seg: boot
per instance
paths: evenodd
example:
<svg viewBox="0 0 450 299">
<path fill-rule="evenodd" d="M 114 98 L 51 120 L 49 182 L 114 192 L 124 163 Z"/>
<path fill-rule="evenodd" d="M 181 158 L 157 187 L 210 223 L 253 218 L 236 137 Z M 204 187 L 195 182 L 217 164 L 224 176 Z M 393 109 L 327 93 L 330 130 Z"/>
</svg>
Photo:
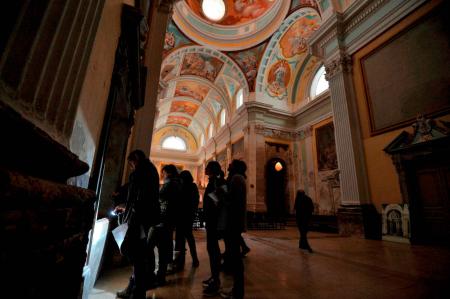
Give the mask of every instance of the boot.
<svg viewBox="0 0 450 299">
<path fill-rule="evenodd" d="M 134 281 L 134 277 L 132 275 L 129 280 L 129 283 L 125 289 L 116 293 L 117 297 L 120 298 L 127 299 L 131 297 L 135 283 Z"/>
</svg>

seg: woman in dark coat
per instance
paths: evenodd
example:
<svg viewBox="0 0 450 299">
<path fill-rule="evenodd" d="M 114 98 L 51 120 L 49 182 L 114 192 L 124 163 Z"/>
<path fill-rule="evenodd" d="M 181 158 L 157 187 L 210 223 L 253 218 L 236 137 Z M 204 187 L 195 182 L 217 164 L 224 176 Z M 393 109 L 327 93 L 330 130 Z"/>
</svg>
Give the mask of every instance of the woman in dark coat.
<svg viewBox="0 0 450 299">
<path fill-rule="evenodd" d="M 204 212 L 204 217 L 206 225 L 206 235 L 207 251 L 209 256 L 211 273 L 211 277 L 203 282 L 205 288 L 203 292 L 206 296 L 212 296 L 217 295 L 220 287 L 220 281 L 219 277 L 221 256 L 219 244 L 218 219 L 218 214 L 219 198 L 225 185 L 226 189 L 226 182 L 220 164 L 216 161 L 210 161 L 205 168 L 205 173 L 209 178 L 208 184 L 205 191 L 203 206 Z"/>
<path fill-rule="evenodd" d="M 153 279 L 150 277 L 153 273 L 154 263 L 154 255 L 149 252 L 147 246 L 147 236 L 150 228 L 160 222 L 159 187 L 159 177 L 156 168 L 141 150 L 134 150 L 128 157 L 128 162 L 132 171 L 129 177 L 129 182 L 127 187 L 122 190 L 127 190 L 126 203 L 119 203 L 115 208 L 115 213 L 122 213 L 123 222 L 128 223 L 128 229 L 125 239 L 121 248 L 122 253 L 129 258 L 133 265 L 133 273 L 128 286 L 124 291 L 117 293 L 118 297 L 124 298 L 143 299 L 145 298 L 147 279 Z"/>
<path fill-rule="evenodd" d="M 198 208 L 199 200 L 199 194 L 197 186 L 194 182 L 191 173 L 185 170 L 180 173 L 180 178 L 182 182 L 182 195 L 180 199 L 178 209 L 180 212 L 177 220 L 176 221 L 176 227 L 175 250 L 178 255 L 175 260 L 175 265 L 176 269 L 183 269 L 185 262 L 185 240 L 187 240 L 192 259 L 192 267 L 199 267 L 199 261 L 197 255 L 195 240 L 192 231 L 194 219 Z"/>
</svg>

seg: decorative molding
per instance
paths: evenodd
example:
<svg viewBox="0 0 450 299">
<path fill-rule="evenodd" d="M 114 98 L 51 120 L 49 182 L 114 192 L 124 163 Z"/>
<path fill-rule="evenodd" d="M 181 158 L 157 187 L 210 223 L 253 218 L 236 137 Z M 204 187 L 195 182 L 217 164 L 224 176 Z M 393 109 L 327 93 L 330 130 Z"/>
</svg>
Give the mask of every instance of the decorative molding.
<svg viewBox="0 0 450 299">
<path fill-rule="evenodd" d="M 346 20 L 344 27 L 343 33 L 346 34 L 354 28 L 360 24 L 374 14 L 387 0 L 379 0 L 375 1 L 371 0 L 366 2 L 367 6 L 360 6 L 356 8 L 350 7 L 344 15 L 344 19 Z M 359 4 L 356 1 L 355 4 Z"/>
<path fill-rule="evenodd" d="M 356 37 L 351 40 L 347 40 L 347 37 L 360 26 L 371 18 L 381 9 L 386 5 L 396 4 L 392 1 L 384 0 L 364 0 L 360 1 L 356 1 L 343 13 L 335 12 L 330 18 L 326 20 L 316 32 L 309 38 L 310 53 L 321 58 L 325 58 L 333 56 L 337 51 L 344 50 L 350 54 L 355 52 L 366 44 L 374 37 L 388 28 L 397 22 L 426 1 L 426 0 L 397 1 L 397 5 L 389 11 L 381 16 L 371 25 L 369 29 L 361 33 Z M 330 50 L 329 53 L 325 53 L 325 48 L 333 41 L 337 41 L 336 48 Z"/>
<path fill-rule="evenodd" d="M 255 124 L 254 127 L 255 130 L 255 134 L 263 135 L 264 137 L 268 137 L 284 139 L 293 139 L 296 135 L 296 133 L 290 131 L 272 128 L 270 128 L 265 125 L 259 124 Z"/>
<path fill-rule="evenodd" d="M 325 70 L 326 72 L 325 77 L 327 81 L 329 81 L 336 75 L 340 73 L 351 73 L 352 67 L 352 60 L 350 56 L 346 54 L 342 54 L 344 55 L 341 55 L 337 58 L 326 64 L 325 65 Z"/>
</svg>

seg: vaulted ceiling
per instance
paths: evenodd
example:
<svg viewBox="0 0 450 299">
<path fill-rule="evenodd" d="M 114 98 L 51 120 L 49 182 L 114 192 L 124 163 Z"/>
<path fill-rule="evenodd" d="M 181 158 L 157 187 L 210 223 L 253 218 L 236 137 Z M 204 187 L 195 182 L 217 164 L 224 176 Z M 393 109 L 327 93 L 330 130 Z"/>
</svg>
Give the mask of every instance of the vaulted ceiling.
<svg viewBox="0 0 450 299">
<path fill-rule="evenodd" d="M 164 58 L 161 69 L 160 85 L 161 89 L 158 105 L 159 113 L 156 121 L 154 142 L 159 144 L 164 137 L 170 135 L 182 135 L 192 137 L 188 151 L 194 154 L 200 146 L 200 141 L 202 134 L 206 140 L 210 123 L 216 131 L 220 127 L 219 114 L 224 108 L 229 122 L 235 112 L 236 93 L 242 89 L 246 100 L 253 91 L 256 99 L 291 112 L 296 109 L 304 96 L 308 84 L 321 62 L 307 52 L 307 38 L 320 27 L 322 7 L 312 0 L 256 0 L 252 1 L 238 0 L 223 0 L 225 7 L 225 14 L 220 20 L 214 21 L 207 18 L 201 7 L 202 0 L 183 0 L 175 5 L 173 16 L 166 33 Z M 317 1 L 326 6 L 327 1 Z"/>
</svg>

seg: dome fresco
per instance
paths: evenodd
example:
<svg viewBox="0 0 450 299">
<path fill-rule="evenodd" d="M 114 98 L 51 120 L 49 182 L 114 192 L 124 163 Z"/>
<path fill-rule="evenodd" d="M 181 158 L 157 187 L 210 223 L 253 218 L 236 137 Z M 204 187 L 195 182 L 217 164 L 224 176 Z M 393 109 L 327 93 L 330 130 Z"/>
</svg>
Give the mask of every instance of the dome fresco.
<svg viewBox="0 0 450 299">
<path fill-rule="evenodd" d="M 198 44 L 224 51 L 231 51 L 244 50 L 250 48 L 259 44 L 271 36 L 278 28 L 288 13 L 290 6 L 290 1 L 271 0 L 224 0 L 226 4 L 226 15 L 219 21 L 215 22 L 208 19 L 204 14 L 200 6 L 200 1 L 195 0 L 180 1 L 174 6 L 173 21 L 184 35 Z"/>
<path fill-rule="evenodd" d="M 238 25 L 248 23 L 253 21 L 263 16 L 274 4 L 274 0 L 255 0 L 251 1 L 245 0 L 224 0 L 223 2 L 225 5 L 225 13 L 224 17 L 214 23 L 219 25 L 228 26 Z M 213 22 L 206 17 L 201 6 L 202 0 L 184 0 L 187 4 L 196 15 L 201 18 L 208 22 Z"/>
<path fill-rule="evenodd" d="M 167 27 L 160 78 L 161 96 L 158 106 L 160 115 L 156 121 L 155 130 L 174 126 L 189 131 L 199 144 L 202 133 L 208 142 L 207 128 L 212 123 L 215 133 L 220 127 L 218 121 L 220 112 L 225 108 L 227 119 L 232 119 L 236 106 L 236 95 L 242 88 L 245 101 L 253 91 L 257 100 L 291 112 L 297 108 L 307 93 L 308 85 L 321 63 L 319 59 L 310 55 L 308 51 L 307 40 L 319 27 L 322 21 L 322 13 L 326 13 L 329 8 L 327 1 L 294 0 L 290 1 L 272 0 L 223 0 L 225 4 L 225 15 L 220 20 L 212 21 L 202 12 L 202 0 L 183 0 L 175 4 L 173 16 Z"/>
</svg>

